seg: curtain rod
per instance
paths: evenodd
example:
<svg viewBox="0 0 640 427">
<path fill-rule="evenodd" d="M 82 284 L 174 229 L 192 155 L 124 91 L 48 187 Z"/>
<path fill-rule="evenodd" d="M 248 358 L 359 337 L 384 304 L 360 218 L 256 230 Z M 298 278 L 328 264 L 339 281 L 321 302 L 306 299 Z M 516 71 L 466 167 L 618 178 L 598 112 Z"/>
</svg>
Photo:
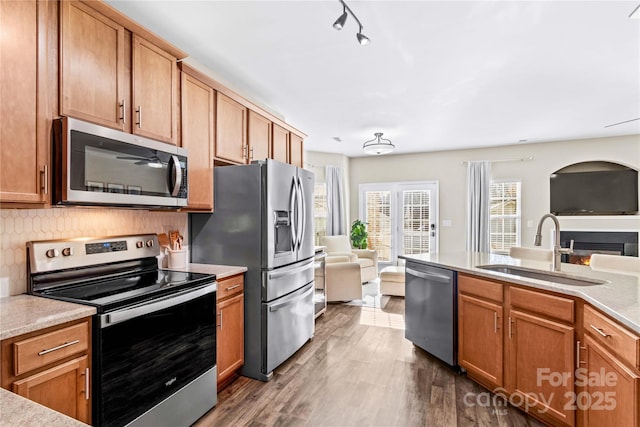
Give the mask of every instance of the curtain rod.
<svg viewBox="0 0 640 427">
<path fill-rule="evenodd" d="M 512 162 L 519 162 L 530 161 L 534 160 L 534 156 L 527 156 L 529 157 L 519 158 L 510 159 L 492 160 L 467 160 L 462 162 L 463 165 L 475 161 L 477 162 L 482 161 L 486 161 L 491 163 Z"/>
</svg>

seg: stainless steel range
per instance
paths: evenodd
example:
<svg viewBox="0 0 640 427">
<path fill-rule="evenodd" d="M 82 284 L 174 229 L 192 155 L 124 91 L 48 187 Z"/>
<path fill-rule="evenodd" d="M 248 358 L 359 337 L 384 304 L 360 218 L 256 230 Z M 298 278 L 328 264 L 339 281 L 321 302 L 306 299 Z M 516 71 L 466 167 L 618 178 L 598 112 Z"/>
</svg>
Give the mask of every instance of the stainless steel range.
<svg viewBox="0 0 640 427">
<path fill-rule="evenodd" d="M 147 425 L 172 426 L 190 425 L 216 404 L 216 286 L 215 275 L 210 275 L 158 269 L 159 246 L 155 234 L 27 242 L 28 284 L 30 294 L 97 307 L 97 313 L 93 318 L 92 407 L 92 424 L 99 426 Z"/>
</svg>

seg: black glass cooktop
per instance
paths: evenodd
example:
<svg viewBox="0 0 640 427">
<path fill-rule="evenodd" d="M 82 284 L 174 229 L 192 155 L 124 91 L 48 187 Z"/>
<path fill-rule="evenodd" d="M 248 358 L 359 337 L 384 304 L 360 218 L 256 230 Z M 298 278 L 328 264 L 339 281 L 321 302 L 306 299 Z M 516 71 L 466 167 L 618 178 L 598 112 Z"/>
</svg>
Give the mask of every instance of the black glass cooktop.
<svg viewBox="0 0 640 427">
<path fill-rule="evenodd" d="M 215 279 L 215 275 L 169 270 L 153 270 L 155 271 L 139 272 L 107 279 L 94 279 L 90 281 L 38 292 L 42 296 L 78 303 L 91 305 L 97 307 L 99 314 L 118 308 L 193 288 L 212 283 Z"/>
</svg>

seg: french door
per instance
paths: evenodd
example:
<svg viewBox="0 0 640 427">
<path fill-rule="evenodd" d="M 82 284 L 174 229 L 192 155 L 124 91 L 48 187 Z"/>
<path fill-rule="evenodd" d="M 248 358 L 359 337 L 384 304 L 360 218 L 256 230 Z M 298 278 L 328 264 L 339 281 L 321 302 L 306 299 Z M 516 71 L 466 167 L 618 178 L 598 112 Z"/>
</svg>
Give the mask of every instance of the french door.
<svg viewBox="0 0 640 427">
<path fill-rule="evenodd" d="M 395 264 L 398 255 L 403 255 L 433 252 L 437 251 L 438 233 L 437 227 L 438 221 L 438 181 L 429 181 L 426 182 L 361 184 L 359 190 L 360 218 L 367 223 L 368 239 L 369 248 L 377 250 L 379 262 L 384 263 Z"/>
</svg>

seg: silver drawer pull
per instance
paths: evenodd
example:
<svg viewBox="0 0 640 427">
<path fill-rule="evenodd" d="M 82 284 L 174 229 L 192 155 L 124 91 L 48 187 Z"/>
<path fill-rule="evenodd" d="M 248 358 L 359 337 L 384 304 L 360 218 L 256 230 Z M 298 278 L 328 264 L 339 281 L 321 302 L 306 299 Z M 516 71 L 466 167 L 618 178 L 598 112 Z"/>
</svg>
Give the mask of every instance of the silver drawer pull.
<svg viewBox="0 0 640 427">
<path fill-rule="evenodd" d="M 228 291 L 235 289 L 241 286 L 241 284 L 236 284 L 236 285 L 228 287 L 225 289 Z"/>
<path fill-rule="evenodd" d="M 611 337 L 611 335 L 606 333 L 600 328 L 597 327 L 593 325 L 590 325 L 590 327 L 594 330 L 600 335 L 605 338 L 607 338 Z"/>
<path fill-rule="evenodd" d="M 68 342 L 52 348 L 40 351 L 37 355 L 41 356 L 63 348 L 68 347 L 72 345 L 77 344 L 81 341 L 79 340 L 73 340 L 75 341 Z"/>
</svg>

